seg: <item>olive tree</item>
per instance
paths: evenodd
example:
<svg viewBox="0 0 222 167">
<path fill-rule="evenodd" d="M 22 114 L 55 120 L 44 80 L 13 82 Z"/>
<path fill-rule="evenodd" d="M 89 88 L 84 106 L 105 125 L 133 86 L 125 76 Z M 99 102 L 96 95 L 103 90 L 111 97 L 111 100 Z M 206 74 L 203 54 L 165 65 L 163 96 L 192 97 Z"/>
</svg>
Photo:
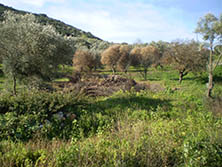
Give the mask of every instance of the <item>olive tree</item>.
<svg viewBox="0 0 222 167">
<path fill-rule="evenodd" d="M 147 75 L 148 69 L 150 66 L 160 60 L 160 55 L 158 51 L 158 49 L 153 46 L 149 45 L 145 46 L 147 47 L 134 47 L 136 48 L 132 49 L 131 54 L 132 55 L 134 60 L 132 64 L 132 65 L 141 67 L 143 70 L 143 77 L 145 81 L 147 79 Z"/>
<path fill-rule="evenodd" d="M 92 71 L 93 68 L 95 68 L 97 59 L 96 60 L 96 55 L 95 57 L 93 53 L 88 50 L 77 50 L 74 55 L 73 60 L 73 65 L 76 70 L 80 72 L 85 72 Z"/>
<path fill-rule="evenodd" d="M 161 40 L 157 42 L 152 41 L 150 44 L 150 45 L 155 47 L 158 51 L 159 53 L 159 58 L 160 56 L 159 61 L 158 59 L 154 65 L 155 68 L 159 66 L 162 68 L 164 63 L 164 55 L 166 54 L 164 54 L 167 50 L 169 46 L 169 43 L 167 42 L 161 41 Z"/>
<path fill-rule="evenodd" d="M 114 74 L 115 74 L 117 66 L 117 62 L 120 56 L 119 55 L 119 49 L 120 45 L 113 45 L 111 46 L 104 51 L 101 55 L 102 56 L 101 60 L 102 64 L 106 65 L 111 68 L 111 69 L 113 73 Z"/>
<path fill-rule="evenodd" d="M 16 95 L 16 87 L 17 79 L 22 80 L 33 77 L 48 80 L 52 79 L 54 75 L 53 75 L 57 70 L 59 64 L 63 64 L 67 61 L 67 57 L 70 56 L 72 49 L 67 45 L 65 40 L 62 36 L 58 34 L 52 26 L 46 25 L 40 25 L 36 20 L 35 16 L 31 14 L 22 15 L 16 14 L 12 12 L 6 11 L 4 14 L 4 21 L 0 23 L 0 50 L 2 57 L 3 70 L 7 77 L 10 77 L 13 81 L 13 91 Z"/>
<path fill-rule="evenodd" d="M 213 72 L 219 63 L 219 62 L 221 59 L 222 55 L 222 51 L 220 50 L 216 61 L 215 58 L 214 49 L 217 45 L 221 45 L 222 35 L 222 13 L 220 17 L 220 18 L 215 17 L 213 14 L 209 13 L 210 14 L 206 14 L 203 18 L 202 16 L 199 21 L 195 32 L 198 33 L 200 33 L 203 37 L 204 40 L 209 42 L 209 47 L 210 51 L 208 61 L 208 86 L 207 97 L 211 97 L 212 92 L 213 88 Z"/>
<path fill-rule="evenodd" d="M 117 68 L 121 70 L 122 71 L 127 72 L 127 70 L 129 67 L 131 63 L 130 54 L 130 47 L 127 45 L 112 45 L 104 51 L 101 55 L 102 56 L 101 60 L 102 64 L 106 65 L 111 68 L 111 69 L 114 75 L 115 73 Z"/>
<path fill-rule="evenodd" d="M 179 73 L 179 83 L 181 83 L 183 79 L 183 77 L 187 75 L 190 72 L 200 72 L 206 69 L 207 56 L 208 50 L 200 47 L 200 44 L 193 41 L 188 41 L 184 42 L 182 41 L 178 41 L 176 42 L 171 43 L 171 45 L 165 53 L 166 59 L 166 63 L 171 64 L 173 68 L 177 70 Z"/>
<path fill-rule="evenodd" d="M 118 61 L 117 64 L 118 69 L 126 73 L 127 73 L 129 67 L 130 67 L 132 60 L 132 56 L 130 54 L 130 47 L 127 45 L 121 45 L 119 49 L 119 52 L 120 56 Z"/>
<path fill-rule="evenodd" d="M 105 49 L 106 48 L 108 47 L 102 48 L 100 48 L 96 46 L 91 48 L 89 49 L 91 50 L 89 50 L 92 54 L 94 58 L 95 62 L 94 67 L 95 72 L 98 68 L 103 68 L 101 61 L 101 55 L 102 53 Z M 102 41 L 101 43 L 103 43 Z"/>
</svg>

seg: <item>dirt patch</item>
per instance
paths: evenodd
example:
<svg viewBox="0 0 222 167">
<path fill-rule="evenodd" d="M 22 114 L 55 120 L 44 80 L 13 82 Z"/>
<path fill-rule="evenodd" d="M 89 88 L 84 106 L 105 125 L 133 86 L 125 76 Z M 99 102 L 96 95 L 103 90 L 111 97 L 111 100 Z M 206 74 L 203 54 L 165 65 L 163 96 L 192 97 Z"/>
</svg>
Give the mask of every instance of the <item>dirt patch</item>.
<svg viewBox="0 0 222 167">
<path fill-rule="evenodd" d="M 145 85 L 142 86 L 135 81 L 135 80 L 122 77 L 123 76 L 115 75 L 94 75 L 83 79 L 82 79 L 77 82 L 71 82 L 72 80 L 71 81 L 67 83 L 63 83 L 59 85 L 65 92 L 70 91 L 76 91 L 80 93 L 84 94 L 88 96 L 108 96 L 120 90 L 126 91 L 130 91 L 133 88 L 137 90 L 135 91 L 138 91 L 146 89 Z"/>
<path fill-rule="evenodd" d="M 149 83 L 147 87 L 149 87 L 147 88 L 153 92 L 160 92 L 165 90 L 165 89 L 161 84 L 157 83 Z"/>
<path fill-rule="evenodd" d="M 133 89 L 138 92 L 142 90 L 151 89 L 149 90 L 156 91 L 160 91 L 164 89 L 159 84 L 155 84 L 139 83 L 132 79 L 127 78 L 119 75 L 103 75 L 95 74 L 79 79 L 78 77 L 78 81 L 75 79 L 70 78 L 70 82 L 66 82 L 60 83 L 57 86 L 63 89 L 61 90 L 67 92 L 73 91 L 79 93 L 81 93 L 88 96 L 94 96 L 92 97 L 99 96 L 109 96 L 113 94 L 113 93 L 121 90 L 126 91 L 130 91 Z"/>
</svg>

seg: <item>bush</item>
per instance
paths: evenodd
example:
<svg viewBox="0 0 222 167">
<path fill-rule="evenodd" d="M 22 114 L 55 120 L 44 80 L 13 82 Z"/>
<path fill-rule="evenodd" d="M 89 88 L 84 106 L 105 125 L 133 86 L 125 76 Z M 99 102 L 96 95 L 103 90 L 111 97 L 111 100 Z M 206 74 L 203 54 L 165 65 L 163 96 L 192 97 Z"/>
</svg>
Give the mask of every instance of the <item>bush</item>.
<svg viewBox="0 0 222 167">
<path fill-rule="evenodd" d="M 0 139 L 5 139 L 10 138 L 14 140 L 15 139 L 27 140 L 33 137 L 34 134 L 39 133 L 44 136 L 50 138 L 57 137 L 64 138 L 68 138 L 71 133 L 72 121 L 79 115 L 78 110 L 82 103 L 80 99 L 71 94 L 50 93 L 37 91 L 39 92 L 26 92 L 22 93 L 17 96 L 11 96 L 6 94 L 0 96 Z"/>
<path fill-rule="evenodd" d="M 59 151 L 56 156 L 58 166 L 133 166 L 169 167 L 171 166 L 212 167 L 219 167 L 222 163 L 222 144 L 218 129 L 222 128 L 222 124 L 216 126 L 215 121 L 210 113 L 199 113 L 189 112 L 184 118 L 184 120 L 179 119 L 173 120 L 165 120 L 161 118 L 156 120 L 142 121 L 137 120 L 137 121 L 128 120 L 117 122 L 111 131 L 111 132 L 86 139 L 80 142 L 74 142 L 67 147 Z"/>
<path fill-rule="evenodd" d="M 26 92 L 13 96 L 6 94 L 0 96 L 0 140 L 5 139 L 28 141 L 37 135 L 38 136 L 50 139 L 55 138 L 65 139 L 69 139 L 72 137 L 78 138 L 85 137 L 96 134 L 96 133 L 100 133 L 107 129 L 112 125 L 113 121 L 116 117 L 116 115 L 111 115 L 114 113 L 105 112 L 97 105 L 93 105 L 87 100 L 70 93 L 63 94 L 59 93 L 52 93 L 37 91 L 39 92 Z"/>
<path fill-rule="evenodd" d="M 31 167 L 44 166 L 46 162 L 46 151 L 42 150 L 34 150 L 30 148 L 25 148 L 23 144 L 22 143 L 18 143 L 16 144 L 12 142 L 1 142 L 0 145 L 0 166 L 4 167 L 8 166 L 19 167 Z"/>
</svg>

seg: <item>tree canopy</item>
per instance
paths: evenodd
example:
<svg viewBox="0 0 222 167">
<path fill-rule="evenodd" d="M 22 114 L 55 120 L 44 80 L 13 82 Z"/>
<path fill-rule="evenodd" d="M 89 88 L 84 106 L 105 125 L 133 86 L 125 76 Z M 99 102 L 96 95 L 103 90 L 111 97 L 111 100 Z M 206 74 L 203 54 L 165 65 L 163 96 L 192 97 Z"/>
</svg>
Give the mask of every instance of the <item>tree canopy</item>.
<svg viewBox="0 0 222 167">
<path fill-rule="evenodd" d="M 190 72 L 200 72 L 205 70 L 206 69 L 207 57 L 208 50 L 200 47 L 200 44 L 194 41 L 179 41 L 171 43 L 171 45 L 165 53 L 165 60 L 167 64 L 171 64 L 174 69 L 178 70 L 179 74 L 179 82 L 181 83 L 183 79 L 183 77 L 187 75 Z"/>
<path fill-rule="evenodd" d="M 147 79 L 147 75 L 148 69 L 150 66 L 158 61 L 160 61 L 159 60 L 161 56 L 157 48 L 153 46 L 149 45 L 148 45 L 145 47 L 136 46 L 133 50 L 132 48 L 131 55 L 132 55 L 134 60 L 133 59 L 133 64 L 134 66 L 138 66 L 142 67 L 143 71 L 143 76 L 145 80 Z"/>
<path fill-rule="evenodd" d="M 102 56 L 101 60 L 102 64 L 104 64 L 110 67 L 113 72 L 114 73 L 115 73 L 117 68 L 118 68 L 122 71 L 127 72 L 127 70 L 131 63 L 130 52 L 130 47 L 127 45 L 120 45 L 116 44 L 118 45 L 113 45 L 106 49 L 101 55 Z"/>
<path fill-rule="evenodd" d="M 205 41 L 209 42 L 210 49 L 208 65 L 208 74 L 209 78 L 208 83 L 208 89 L 207 96 L 210 97 L 211 97 L 213 86 L 213 72 L 216 67 L 221 59 L 222 55 L 222 51 L 220 51 L 220 55 L 216 57 L 214 55 L 215 51 L 215 47 L 222 44 L 222 15 L 218 18 L 212 14 L 210 12 L 203 17 L 201 17 L 199 21 L 195 32 L 198 33 L 200 33 Z M 214 59 L 216 58 L 217 60 Z"/>
<path fill-rule="evenodd" d="M 93 53 L 88 50 L 77 50 L 74 55 L 73 58 L 73 65 L 76 70 L 80 72 L 85 72 L 92 71 L 92 69 L 96 67 L 97 63 L 96 61 L 97 61 L 96 57 Z"/>
<path fill-rule="evenodd" d="M 0 24 L 0 51 L 2 56 L 3 70 L 5 74 L 13 79 L 14 85 L 14 94 L 16 89 L 16 79 L 23 80 L 29 78 L 40 78 L 46 80 L 50 80 L 58 69 L 58 65 L 61 64 L 66 63 L 68 58 L 72 52 L 72 50 L 61 35 L 55 32 L 55 30 L 52 26 L 48 25 L 40 25 L 36 20 L 35 16 L 31 14 L 21 15 L 13 13 L 8 11 L 4 13 L 5 20 Z"/>
</svg>

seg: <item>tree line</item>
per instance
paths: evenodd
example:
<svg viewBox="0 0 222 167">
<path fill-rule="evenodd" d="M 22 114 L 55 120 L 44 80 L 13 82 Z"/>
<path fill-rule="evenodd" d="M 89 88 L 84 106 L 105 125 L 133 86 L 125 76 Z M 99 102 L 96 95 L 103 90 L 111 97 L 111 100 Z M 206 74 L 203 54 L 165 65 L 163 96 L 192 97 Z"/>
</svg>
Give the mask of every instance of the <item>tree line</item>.
<svg viewBox="0 0 222 167">
<path fill-rule="evenodd" d="M 82 47 L 76 48 L 74 44 L 74 37 L 63 36 L 56 31 L 55 28 L 49 25 L 40 25 L 33 14 L 20 15 L 6 10 L 4 14 L 4 21 L 0 23 L 0 61 L 3 67 L 3 71 L 7 77 L 12 79 L 13 83 L 13 91 L 16 95 L 16 86 L 17 80 L 21 81 L 25 83 L 29 83 L 34 80 L 45 80 L 49 81 L 55 78 L 59 65 L 73 65 L 75 69 L 81 72 L 89 72 L 105 66 L 111 70 L 114 75 L 118 70 L 126 74 L 131 66 L 140 70 L 145 81 L 147 79 L 148 69 L 152 66 L 156 67 L 159 66 L 169 65 L 173 68 L 178 71 L 179 81 L 181 83 L 184 77 L 190 72 L 199 72 L 207 70 L 209 75 L 208 88 L 207 96 L 210 97 L 213 87 L 213 72 L 221 60 L 222 54 L 221 44 L 222 36 L 222 15 L 218 18 L 211 14 L 208 14 L 201 18 L 197 25 L 196 32 L 202 34 L 203 38 L 206 42 L 202 43 L 191 40 L 190 41 L 178 40 L 170 43 L 162 41 L 154 42 L 147 44 L 135 44 L 131 45 L 125 44 L 113 44 L 107 45 L 107 43 L 101 44 L 89 49 Z"/>
<path fill-rule="evenodd" d="M 158 66 L 162 67 L 165 65 L 169 65 L 173 68 L 178 71 L 179 75 L 179 82 L 181 83 L 184 76 L 191 72 L 203 72 L 206 68 L 206 64 L 209 50 L 203 47 L 198 43 L 194 41 L 183 41 L 179 40 L 171 43 L 161 41 L 157 42 L 153 42 L 145 46 L 141 45 L 126 45 L 116 44 L 109 47 L 101 53 L 101 57 L 97 58 L 90 50 L 78 50 L 75 54 L 73 58 L 73 66 L 81 72 L 91 71 L 96 68 L 100 65 L 104 65 L 111 70 L 114 75 L 117 70 L 127 73 L 130 66 L 132 66 L 142 71 L 143 77 L 145 81 L 147 78 L 148 69 L 152 66 L 156 67 Z"/>
</svg>

